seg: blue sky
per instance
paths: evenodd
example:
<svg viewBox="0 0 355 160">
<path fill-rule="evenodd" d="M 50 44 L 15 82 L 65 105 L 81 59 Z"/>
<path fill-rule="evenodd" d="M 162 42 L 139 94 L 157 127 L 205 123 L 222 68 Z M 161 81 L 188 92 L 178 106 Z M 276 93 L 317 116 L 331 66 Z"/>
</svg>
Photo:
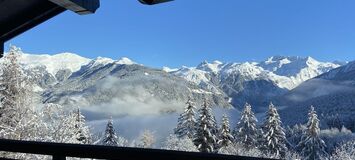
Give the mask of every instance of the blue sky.
<svg viewBox="0 0 355 160">
<path fill-rule="evenodd" d="M 44 53 L 53 54 L 63 52 L 72 52 L 86 57 L 93 58 L 99 56 L 117 59 L 123 55 L 147 66 L 159 67 L 163 66 L 178 67 L 182 65 L 194 66 L 204 60 L 212 61 L 217 59 L 226 62 L 237 62 L 254 60 L 261 61 L 273 55 L 287 55 L 310 56 L 323 61 L 344 60 L 342 61 L 355 60 L 355 0 L 349 0 L 221 0 L 217 1 L 209 0 L 177 0 L 173 2 L 155 6 L 145 6 L 140 4 L 135 0 L 101 0 L 101 6 L 95 15 L 80 16 L 68 11 L 8 42 L 4 45 L 12 44 L 20 47 L 27 53 Z"/>
</svg>

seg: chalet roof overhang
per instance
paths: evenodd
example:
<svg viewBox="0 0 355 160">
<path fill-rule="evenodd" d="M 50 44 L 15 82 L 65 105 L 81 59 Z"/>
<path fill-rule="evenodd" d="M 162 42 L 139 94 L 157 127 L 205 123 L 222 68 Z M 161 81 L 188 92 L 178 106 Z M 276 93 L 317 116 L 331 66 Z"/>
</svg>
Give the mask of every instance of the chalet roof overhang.
<svg viewBox="0 0 355 160">
<path fill-rule="evenodd" d="M 0 59 L 3 55 L 4 48 L 3 44 L 7 41 L 38 25 L 67 10 L 70 10 L 81 15 L 96 13 L 95 12 L 100 6 L 100 0 L 0 0 Z M 152 5 L 172 1 L 174 0 L 137 0 L 143 4 Z"/>
<path fill-rule="evenodd" d="M 38 25 L 63 12 L 66 10 L 70 10 L 79 14 L 88 14 L 93 13 L 99 8 L 100 4 L 100 0 L 0 0 L 0 54 L 4 53 L 3 52 L 3 43 Z"/>
</svg>

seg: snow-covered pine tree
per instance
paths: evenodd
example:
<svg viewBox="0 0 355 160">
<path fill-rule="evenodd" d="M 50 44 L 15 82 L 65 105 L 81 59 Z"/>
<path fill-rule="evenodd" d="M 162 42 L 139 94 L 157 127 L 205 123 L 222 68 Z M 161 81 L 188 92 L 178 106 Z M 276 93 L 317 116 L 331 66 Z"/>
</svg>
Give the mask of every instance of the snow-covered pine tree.
<svg viewBox="0 0 355 160">
<path fill-rule="evenodd" d="M 271 103 L 270 102 L 269 108 L 266 114 L 266 118 L 262 127 L 263 131 L 263 141 L 264 141 L 261 148 L 267 154 L 272 156 L 275 158 L 284 158 L 287 150 L 286 145 L 286 138 L 284 130 L 281 125 L 282 125 L 282 123 L 280 119 L 280 117 L 275 106 Z"/>
<path fill-rule="evenodd" d="M 337 147 L 334 152 L 330 158 L 330 160 L 354 160 L 355 158 L 355 140 L 351 140 L 353 141 L 347 142 Z"/>
<path fill-rule="evenodd" d="M 315 110 L 313 106 L 311 106 L 311 109 L 308 115 L 308 120 L 307 127 L 306 131 L 302 137 L 301 141 L 298 145 L 301 149 L 301 153 L 304 157 L 307 160 L 319 160 L 324 158 L 324 156 L 327 156 L 327 152 L 326 154 L 325 149 L 326 146 L 324 141 L 320 138 L 319 133 L 320 135 L 319 120 Z"/>
<path fill-rule="evenodd" d="M 199 151 L 203 152 L 207 152 L 209 153 L 214 152 L 215 149 L 217 145 L 216 128 L 216 123 L 215 118 L 212 113 L 212 111 L 208 104 L 206 100 L 205 100 L 203 105 L 201 109 L 199 111 L 199 118 L 198 120 L 196 133 L 193 140 Z"/>
<path fill-rule="evenodd" d="M 243 144 L 246 149 L 252 149 L 257 147 L 258 145 L 258 135 L 259 131 L 256 125 L 257 120 L 253 112 L 252 113 L 252 108 L 250 104 L 246 103 L 240 119 L 234 131 L 234 137 L 237 143 L 239 143 Z"/>
<path fill-rule="evenodd" d="M 113 126 L 113 122 L 112 117 L 111 117 L 108 122 L 106 128 L 105 133 L 101 141 L 101 145 L 112 146 L 118 146 L 119 144 L 118 140 L 118 136 L 116 134 L 115 130 Z"/>
<path fill-rule="evenodd" d="M 192 139 L 195 133 L 196 129 L 195 109 L 195 107 L 192 101 L 191 102 L 191 98 L 189 98 L 186 104 L 187 104 L 187 106 L 182 114 L 180 114 L 180 116 L 178 120 L 178 124 L 176 128 L 174 129 L 174 133 L 176 134 L 178 138 L 188 137 L 188 138 Z"/>
<path fill-rule="evenodd" d="M 42 126 L 39 119 L 37 114 L 34 109 L 34 103 L 37 99 L 37 95 L 33 91 L 33 86 L 31 80 L 32 77 L 26 76 L 25 75 L 20 65 L 19 58 L 21 57 L 22 51 L 18 48 L 12 45 L 9 52 L 1 61 L 0 90 L 0 137 L 5 138 L 21 140 L 38 140 L 40 136 L 40 131 L 39 127 Z"/>
<path fill-rule="evenodd" d="M 301 124 L 297 124 L 292 127 L 288 126 L 287 125 L 286 131 L 286 135 L 287 143 L 286 143 L 288 150 L 291 150 L 295 152 L 300 152 L 299 148 L 297 148 L 297 146 L 301 140 L 302 138 L 302 136 L 306 129 L 306 126 L 305 126 Z"/>
<path fill-rule="evenodd" d="M 81 113 L 79 107 L 76 112 L 72 114 L 75 118 L 76 120 L 74 125 L 75 127 L 75 131 L 76 139 L 77 139 L 79 143 L 84 144 L 91 144 L 91 135 L 88 126 L 86 126 L 85 119 L 85 118 Z"/>
<path fill-rule="evenodd" d="M 219 139 L 217 143 L 218 143 L 218 147 L 219 149 L 228 147 L 229 146 L 233 144 L 234 140 L 234 138 L 231 133 L 229 120 L 228 116 L 224 114 L 222 118 L 222 122 L 221 126 L 219 130 L 219 134 L 218 137 Z"/>
<path fill-rule="evenodd" d="M 196 147 L 190 138 L 186 137 L 180 138 L 177 137 L 177 135 L 173 134 L 168 137 L 163 146 L 162 149 L 169 150 L 185 151 L 190 152 L 198 152 L 197 148 Z"/>
<path fill-rule="evenodd" d="M 141 148 L 153 148 L 156 141 L 156 139 L 153 132 L 149 130 L 145 130 L 140 136 L 139 140 L 139 144 L 137 146 Z"/>
<path fill-rule="evenodd" d="M 64 115 L 61 115 L 62 119 L 59 119 L 59 123 L 58 126 L 54 126 L 56 127 L 54 131 L 55 136 L 54 137 L 56 138 L 55 142 L 66 143 L 80 143 L 77 139 L 76 130 L 77 132 L 76 126 L 75 128 L 76 118 L 72 113 L 65 113 L 64 111 Z"/>
<path fill-rule="evenodd" d="M 39 116 L 42 121 L 45 122 L 42 128 L 44 135 L 42 138 L 42 141 L 52 142 L 65 143 L 78 143 L 76 138 L 75 135 L 75 128 L 73 124 L 75 123 L 75 119 L 70 114 L 66 113 L 61 105 L 48 103 L 43 106 L 39 113 Z"/>
<path fill-rule="evenodd" d="M 3 129 L 9 127 L 15 127 L 20 120 L 20 114 L 19 110 L 23 107 L 28 107 L 22 104 L 28 99 L 23 99 L 27 92 L 26 80 L 22 70 L 19 62 L 19 58 L 22 53 L 20 49 L 14 46 L 11 46 L 9 53 L 4 57 L 1 65 L 0 88 L 0 128 Z"/>
</svg>

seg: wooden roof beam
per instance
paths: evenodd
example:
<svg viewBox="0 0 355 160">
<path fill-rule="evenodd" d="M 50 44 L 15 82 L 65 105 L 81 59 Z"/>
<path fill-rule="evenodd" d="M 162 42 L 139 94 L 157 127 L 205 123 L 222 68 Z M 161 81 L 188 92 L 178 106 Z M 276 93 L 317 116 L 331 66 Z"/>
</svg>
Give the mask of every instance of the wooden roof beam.
<svg viewBox="0 0 355 160">
<path fill-rule="evenodd" d="M 100 6 L 100 1 L 98 0 L 48 0 L 62 7 L 72 11 L 76 13 L 81 15 L 92 14 L 96 12 L 96 11 Z"/>
</svg>

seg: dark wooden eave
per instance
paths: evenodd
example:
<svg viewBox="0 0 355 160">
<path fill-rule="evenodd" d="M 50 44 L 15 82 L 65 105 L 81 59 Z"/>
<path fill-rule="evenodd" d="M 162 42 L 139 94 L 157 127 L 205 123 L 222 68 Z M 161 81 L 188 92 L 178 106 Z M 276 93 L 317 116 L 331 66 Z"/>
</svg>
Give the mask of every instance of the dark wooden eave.
<svg viewBox="0 0 355 160">
<path fill-rule="evenodd" d="M 0 0 L 0 57 L 2 57 L 3 51 L 3 43 L 44 22 L 61 13 L 68 9 L 73 11 L 79 14 L 87 14 L 94 13 L 99 6 L 99 0 Z"/>
<path fill-rule="evenodd" d="M 28 30 L 49 19 L 65 11 L 66 9 L 51 2 L 47 0 L 0 0 L 0 41 L 5 42 Z"/>
</svg>

